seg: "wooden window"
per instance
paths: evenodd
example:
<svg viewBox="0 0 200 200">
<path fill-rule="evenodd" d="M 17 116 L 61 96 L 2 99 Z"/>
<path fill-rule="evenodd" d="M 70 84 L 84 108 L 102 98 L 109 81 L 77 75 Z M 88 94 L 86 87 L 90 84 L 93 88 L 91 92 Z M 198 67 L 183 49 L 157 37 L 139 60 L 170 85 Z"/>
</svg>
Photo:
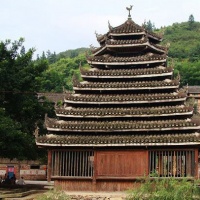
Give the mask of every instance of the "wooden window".
<svg viewBox="0 0 200 200">
<path fill-rule="evenodd" d="M 40 165 L 30 165 L 30 169 L 40 169 Z"/>
<path fill-rule="evenodd" d="M 163 177 L 191 177 L 195 176 L 195 151 L 193 150 L 168 150 L 164 151 L 156 150 L 154 151 L 149 151 L 149 172 L 150 176 L 154 177 L 158 176 Z"/>
<path fill-rule="evenodd" d="M 92 177 L 93 175 L 93 168 L 94 156 L 94 152 L 92 151 L 64 151 L 54 150 L 56 151 L 52 151 L 52 176 L 64 176 L 73 177 L 77 176 L 86 177 Z"/>
</svg>

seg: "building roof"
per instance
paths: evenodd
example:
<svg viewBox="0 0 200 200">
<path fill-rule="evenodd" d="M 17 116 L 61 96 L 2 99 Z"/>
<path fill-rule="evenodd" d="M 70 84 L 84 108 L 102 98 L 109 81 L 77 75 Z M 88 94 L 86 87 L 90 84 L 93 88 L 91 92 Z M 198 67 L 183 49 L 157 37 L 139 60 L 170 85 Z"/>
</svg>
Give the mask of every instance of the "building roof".
<svg viewBox="0 0 200 200">
<path fill-rule="evenodd" d="M 107 90 L 121 90 L 126 89 L 127 91 L 130 90 L 156 90 L 160 89 L 162 90 L 172 88 L 179 88 L 179 80 L 173 80 L 165 79 L 167 80 L 159 81 L 133 81 L 125 82 L 127 81 L 121 82 L 123 81 L 107 82 L 83 82 L 74 84 L 73 90 L 100 90 L 102 89 Z"/>
<path fill-rule="evenodd" d="M 145 104 L 163 102 L 170 102 L 168 101 L 178 102 L 186 100 L 186 93 L 180 92 L 179 93 L 175 92 L 176 93 L 156 93 L 136 94 L 137 93 L 131 94 L 108 94 L 110 95 L 104 94 L 71 94 L 69 93 L 65 95 L 65 97 L 64 102 L 68 103 L 79 104 L 94 104 L 92 105 L 99 104 L 97 105 L 104 104 L 110 105 L 115 104 L 141 104 L 139 105 Z"/>
<path fill-rule="evenodd" d="M 146 34 L 150 37 L 159 41 L 163 40 L 162 39 L 162 36 L 159 35 L 152 32 L 147 31 L 144 27 L 142 27 L 135 23 L 132 19 L 129 19 L 122 24 L 118 26 L 114 27 L 113 28 L 110 24 L 109 26 L 109 30 L 108 35 L 116 35 L 114 36 L 121 35 L 133 35 Z"/>
<path fill-rule="evenodd" d="M 132 64 L 137 65 L 153 63 L 161 63 L 166 62 L 166 56 L 165 54 L 163 55 L 151 53 L 149 54 L 148 54 L 137 56 L 116 56 L 109 55 L 97 56 L 90 56 L 86 59 L 89 59 L 87 60 L 89 64 L 93 64 L 100 65 L 104 64 L 105 65 L 130 65 Z"/>
<path fill-rule="evenodd" d="M 200 94 L 200 86 L 188 86 L 188 93 L 191 94 L 189 93 L 194 94 Z"/>
<path fill-rule="evenodd" d="M 159 131 L 180 130 L 196 130 L 200 129 L 200 126 L 191 120 L 156 120 L 152 121 L 144 120 L 125 120 L 127 121 L 119 120 L 108 121 L 102 120 L 97 120 L 99 121 L 91 120 L 84 121 L 76 120 L 59 120 L 48 118 L 46 118 L 45 125 L 46 123 L 47 130 L 52 131 L 61 132 L 65 131 L 72 132 L 95 132 L 95 133 L 99 132 L 99 133 L 103 132 L 107 133 L 111 132 L 130 132 L 134 131 L 138 132 L 151 131 Z"/>
<path fill-rule="evenodd" d="M 87 57 L 88 64 L 92 67 L 88 70 L 80 68 L 82 78 L 81 83 L 73 77 L 73 92 L 68 92 L 64 94 L 63 106 L 56 109 L 57 118 L 53 119 L 46 117 L 45 124 L 49 134 L 35 138 L 38 146 L 57 146 L 61 147 L 74 146 L 90 147 L 113 146 L 132 146 L 183 145 L 195 145 L 200 144 L 200 135 L 199 137 L 200 124 L 199 119 L 192 118 L 193 112 L 193 108 L 187 107 L 185 103 L 187 96 L 187 92 L 179 88 L 180 83 L 178 78 L 173 77 L 173 67 L 167 67 L 167 57 L 168 49 L 159 45 L 162 37 L 148 31 L 143 27 L 138 25 L 130 18 L 118 27 L 112 27 L 109 23 L 109 32 L 103 35 L 96 34 L 100 47 L 93 50 L 93 55 Z"/>
<path fill-rule="evenodd" d="M 173 72 L 173 68 L 172 67 L 168 67 L 158 66 L 160 67 L 152 68 L 136 68 L 136 67 L 129 69 L 112 69 L 102 70 L 104 69 L 98 70 L 100 69 L 95 68 L 88 70 L 86 70 L 82 68 L 80 68 L 81 72 L 81 77 L 86 78 L 107 78 L 111 79 L 122 78 L 125 80 L 126 79 L 134 79 L 143 78 L 154 77 L 165 76 L 163 77 L 171 76 Z"/>
<path fill-rule="evenodd" d="M 41 146 L 59 146 L 63 147 L 70 146 L 89 146 L 93 147 L 118 146 L 150 146 L 173 145 L 186 145 L 199 144 L 200 140 L 200 134 L 198 133 L 175 133 L 177 132 L 170 134 L 147 134 L 143 135 L 127 134 L 114 134 L 106 135 L 102 134 L 94 135 L 87 134 L 81 135 L 75 134 L 69 134 L 65 136 L 54 135 L 52 134 L 38 137 L 36 143 Z"/>
<path fill-rule="evenodd" d="M 64 97 L 64 93 L 36 93 L 38 94 L 38 98 L 41 103 L 43 100 L 43 98 L 45 98 L 50 101 L 56 103 L 59 101 L 63 101 Z"/>
<path fill-rule="evenodd" d="M 79 107 L 63 107 L 65 106 L 56 108 L 56 112 L 57 116 L 63 117 L 80 118 L 114 118 L 112 117 L 119 118 L 128 118 L 126 117 L 132 118 L 136 118 L 140 117 L 141 118 L 158 117 L 162 118 L 163 117 L 170 116 L 174 116 L 174 114 L 179 115 L 192 115 L 193 111 L 193 107 L 181 106 L 167 106 L 140 108 L 142 107 L 99 107 L 95 108 L 91 107 L 83 107 L 85 108 Z"/>
<path fill-rule="evenodd" d="M 158 41 L 162 41 L 162 35 L 157 34 L 146 30 L 145 29 L 144 27 L 140 26 L 133 21 L 132 19 L 129 19 L 122 24 L 118 26 L 114 27 L 111 26 L 109 22 L 109 29 L 108 33 L 104 34 L 97 34 L 96 32 L 97 41 L 101 44 L 105 44 L 103 43 L 111 37 L 109 36 L 115 36 L 140 35 L 146 35 L 147 37 L 148 38 L 153 39 Z"/>
<path fill-rule="evenodd" d="M 167 47 L 166 47 L 149 42 L 149 41 L 145 36 L 144 38 L 135 40 L 118 40 L 110 39 L 106 40 L 104 46 L 103 44 L 100 48 L 96 48 L 92 50 L 92 53 L 95 55 L 99 55 L 103 53 L 104 52 L 108 52 L 105 50 L 109 48 L 109 50 L 114 49 L 118 49 L 119 47 L 123 48 L 124 51 L 130 51 L 131 48 L 138 47 L 143 47 L 145 50 L 147 47 L 152 49 L 161 53 L 165 53 L 167 49 Z"/>
</svg>

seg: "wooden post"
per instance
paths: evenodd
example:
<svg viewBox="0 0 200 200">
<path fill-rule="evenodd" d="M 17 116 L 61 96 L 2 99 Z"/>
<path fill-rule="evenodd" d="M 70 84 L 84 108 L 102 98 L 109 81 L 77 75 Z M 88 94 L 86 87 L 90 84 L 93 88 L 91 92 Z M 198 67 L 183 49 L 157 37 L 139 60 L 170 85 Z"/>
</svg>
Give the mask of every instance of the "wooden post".
<svg viewBox="0 0 200 200">
<path fill-rule="evenodd" d="M 177 173 L 177 166 L 176 163 L 177 165 L 176 158 L 177 160 L 176 155 L 176 151 L 174 151 L 173 154 L 173 176 L 175 177 Z"/>
<path fill-rule="evenodd" d="M 18 168 L 17 175 L 17 179 L 20 179 L 21 175 L 20 174 L 21 167 L 21 163 L 18 159 Z"/>
<path fill-rule="evenodd" d="M 48 160 L 47 173 L 47 181 L 50 182 L 51 180 L 52 165 L 52 150 L 48 150 Z"/>
<path fill-rule="evenodd" d="M 94 150 L 94 157 L 93 172 L 92 187 L 93 191 L 95 192 L 97 190 L 96 185 L 97 169 L 97 152 L 98 151 Z"/>
<path fill-rule="evenodd" d="M 149 151 L 146 146 L 146 161 L 145 165 L 146 167 L 145 172 L 145 176 L 149 176 L 150 170 L 149 171 L 150 167 L 150 164 L 149 159 L 150 161 L 149 156 Z"/>
<path fill-rule="evenodd" d="M 199 179 L 199 175 L 198 162 L 198 149 L 199 148 L 195 149 L 195 178 Z"/>
</svg>

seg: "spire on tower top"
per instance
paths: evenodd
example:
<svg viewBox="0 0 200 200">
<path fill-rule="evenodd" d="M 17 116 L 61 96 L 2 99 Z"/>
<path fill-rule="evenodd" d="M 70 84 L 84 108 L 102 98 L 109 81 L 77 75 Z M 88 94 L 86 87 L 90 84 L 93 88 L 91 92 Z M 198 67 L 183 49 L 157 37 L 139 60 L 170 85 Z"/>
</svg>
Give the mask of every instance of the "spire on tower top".
<svg viewBox="0 0 200 200">
<path fill-rule="evenodd" d="M 130 5 L 130 7 L 126 7 L 126 8 L 129 12 L 128 19 L 131 19 L 130 11 L 132 10 L 133 5 Z"/>
</svg>

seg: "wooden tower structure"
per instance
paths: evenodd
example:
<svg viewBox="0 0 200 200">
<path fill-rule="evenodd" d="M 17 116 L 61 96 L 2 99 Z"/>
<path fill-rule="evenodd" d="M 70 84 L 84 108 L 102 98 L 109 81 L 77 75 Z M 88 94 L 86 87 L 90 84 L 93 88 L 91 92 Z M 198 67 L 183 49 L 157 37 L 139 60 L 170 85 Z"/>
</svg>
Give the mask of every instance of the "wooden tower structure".
<svg viewBox="0 0 200 200">
<path fill-rule="evenodd" d="M 92 49 L 92 55 L 86 58 L 92 69 L 87 70 L 80 68 L 83 81 L 73 80 L 73 92 L 65 94 L 63 107 L 56 108 L 57 119 L 46 118 L 45 123 L 48 131 L 47 135 L 37 136 L 36 141 L 37 145 L 48 149 L 48 179 L 54 180 L 56 185 L 61 185 L 63 189 L 69 190 L 112 191 L 124 190 L 133 186 L 133 181 L 148 175 L 154 177 L 187 177 L 194 178 L 198 176 L 198 151 L 200 142 L 199 125 L 193 118 L 193 108 L 185 105 L 187 92 L 179 87 L 179 77 L 173 77 L 173 67 L 167 66 L 167 54 L 168 48 L 160 45 L 162 39 L 160 35 L 153 33 L 138 25 L 132 20 L 129 12 L 128 19 L 122 24 L 116 27 L 109 26 L 109 31 L 103 35 L 96 34 L 100 47 Z"/>
</svg>

